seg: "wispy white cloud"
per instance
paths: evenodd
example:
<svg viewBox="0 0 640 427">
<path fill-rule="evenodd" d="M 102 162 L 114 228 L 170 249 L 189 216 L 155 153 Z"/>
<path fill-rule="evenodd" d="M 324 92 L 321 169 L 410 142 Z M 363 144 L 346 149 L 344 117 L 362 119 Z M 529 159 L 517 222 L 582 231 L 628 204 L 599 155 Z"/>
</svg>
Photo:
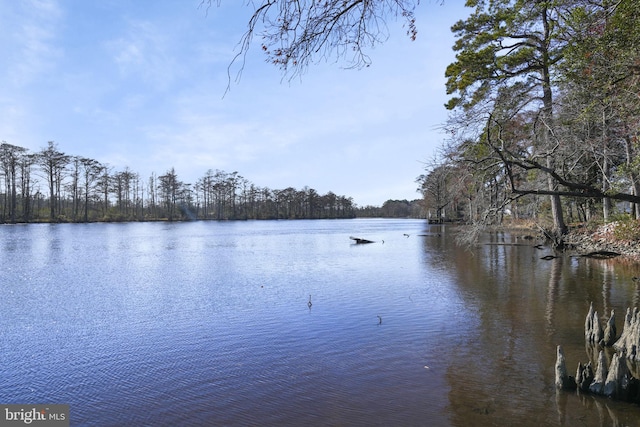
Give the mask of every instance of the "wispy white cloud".
<svg viewBox="0 0 640 427">
<path fill-rule="evenodd" d="M 451 55 L 447 26 L 433 19 L 422 20 L 418 41 L 410 42 L 391 22 L 392 38 L 372 52 L 373 66 L 362 71 L 341 70 L 337 64 L 320 64 L 311 68 L 300 80 L 282 81 L 280 71 L 266 64 L 259 48 L 249 51 L 242 79 L 222 98 L 228 83 L 227 69 L 247 22 L 245 2 L 223 2 L 222 8 L 212 8 L 206 16 L 196 3 L 157 0 L 153 7 L 135 2 L 58 2 L 51 0 L 0 2 L 0 27 L 8 31 L 9 42 L 0 44 L 0 76 L 7 83 L 0 94 L 0 138 L 19 145 L 26 140 L 37 141 L 30 146 L 39 149 L 50 139 L 56 140 L 64 152 L 92 157 L 119 170 L 129 167 L 146 179 L 152 171 L 160 175 L 173 166 L 182 180 L 193 183 L 209 169 L 237 171 L 255 184 L 275 188 L 310 186 L 318 191 L 353 196 L 357 203 L 381 203 L 388 198 L 414 198 L 415 177 L 421 173 L 420 159 L 427 158 L 440 138 L 432 128 L 444 119 L 444 68 Z"/>
<path fill-rule="evenodd" d="M 296 137 L 292 132 L 283 133 L 272 127 L 251 119 L 240 121 L 231 117 L 222 115 L 192 113 L 177 118 L 177 121 L 169 126 L 152 126 L 143 130 L 146 139 L 153 142 L 152 159 L 150 163 L 167 167 L 174 167 L 189 179 L 196 179 L 209 169 L 238 170 L 245 166 L 260 162 L 267 158 L 286 154 L 287 147 L 295 143 Z"/>
<path fill-rule="evenodd" d="M 9 49 L 6 67 L 7 78 L 16 85 L 24 85 L 30 83 L 36 78 L 51 70 L 63 56 L 63 50 L 55 43 L 60 22 L 63 15 L 58 3 L 53 0 L 30 0 L 26 2 L 20 2 L 9 16 L 14 16 L 18 20 L 13 23 L 5 21 L 9 40 Z"/>
<path fill-rule="evenodd" d="M 19 145 L 24 144 L 28 146 L 35 138 L 32 130 L 40 118 L 32 116 L 32 106 L 38 102 L 38 96 L 30 90 L 34 87 L 41 87 L 41 81 L 49 79 L 54 72 L 64 55 L 64 50 L 57 44 L 60 27 L 64 14 L 55 0 L 30 0 L 18 2 L 0 2 L 0 25 L 3 35 L 3 41 L 0 45 L 0 81 L 2 81 L 2 93 L 0 97 L 0 139 Z"/>
<path fill-rule="evenodd" d="M 2 117 L 0 120 L 0 140 L 16 144 L 22 139 L 21 124 L 25 121 L 26 115 L 23 107 L 15 104 L 6 98 L 4 97 L 0 97 L 0 114 Z"/>
<path fill-rule="evenodd" d="M 171 40 L 162 29 L 152 22 L 136 20 L 129 20 L 125 30 L 119 37 L 105 43 L 107 50 L 111 53 L 114 62 L 119 69 L 122 77 L 130 78 L 151 86 L 155 89 L 165 89 L 171 85 L 180 73 L 180 65 L 174 56 L 175 52 Z"/>
</svg>

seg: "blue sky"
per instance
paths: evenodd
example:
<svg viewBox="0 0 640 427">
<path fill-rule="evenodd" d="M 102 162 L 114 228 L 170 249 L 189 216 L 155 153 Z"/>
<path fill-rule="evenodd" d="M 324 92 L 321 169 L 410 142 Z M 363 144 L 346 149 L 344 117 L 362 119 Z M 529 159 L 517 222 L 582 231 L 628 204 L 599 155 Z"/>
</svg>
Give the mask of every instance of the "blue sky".
<svg viewBox="0 0 640 427">
<path fill-rule="evenodd" d="M 401 22 L 390 21 L 390 39 L 369 51 L 373 64 L 361 70 L 344 69 L 347 63 L 321 63 L 311 67 L 300 77 L 289 82 L 276 67 L 267 64 L 258 44 L 249 50 L 240 82 L 233 82 L 226 96 L 228 66 L 238 50 L 238 44 L 252 10 L 239 0 L 223 0 L 221 7 L 199 8 L 200 0 L 0 0 L 0 28 L 4 29 L 0 46 L 0 140 L 37 152 L 53 140 L 64 153 L 94 158 L 118 171 L 128 167 L 146 180 L 154 172 L 159 175 L 174 167 L 181 180 L 193 184 L 209 169 L 238 173 L 256 185 L 273 189 L 311 187 L 323 194 L 329 191 L 353 198 L 356 205 L 381 205 L 386 199 L 418 199 L 416 180 L 445 137 L 437 128 L 447 119 L 444 69 L 453 61 L 451 25 L 468 13 L 459 2 L 422 1 L 417 10 L 418 40 L 410 41 Z"/>
</svg>

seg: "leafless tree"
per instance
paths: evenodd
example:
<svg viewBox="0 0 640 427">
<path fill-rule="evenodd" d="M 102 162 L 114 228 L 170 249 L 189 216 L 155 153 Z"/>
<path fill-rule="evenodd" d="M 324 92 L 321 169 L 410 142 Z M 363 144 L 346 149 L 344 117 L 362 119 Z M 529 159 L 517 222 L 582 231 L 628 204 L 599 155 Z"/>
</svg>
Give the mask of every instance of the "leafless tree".
<svg viewBox="0 0 640 427">
<path fill-rule="evenodd" d="M 5 196 L 9 201 L 8 205 L 9 211 L 9 221 L 13 223 L 16 221 L 17 200 L 17 173 L 19 170 L 20 161 L 25 154 L 26 149 L 24 148 L 9 144 L 3 141 L 0 145 L 0 165 L 5 184 Z M 7 206 L 6 200 L 3 206 L 2 216 L 4 220 L 5 210 Z"/>
<path fill-rule="evenodd" d="M 49 197 L 50 219 L 53 222 L 56 218 L 56 205 L 58 204 L 64 172 L 69 162 L 70 156 L 58 151 L 57 144 L 49 140 L 47 148 L 41 150 L 38 154 L 39 163 L 47 181 L 49 190 Z"/>
<path fill-rule="evenodd" d="M 333 61 L 345 60 L 348 68 L 359 68 L 369 66 L 372 62 L 367 50 L 389 38 L 387 20 L 401 18 L 405 23 L 406 33 L 413 41 L 417 35 L 415 7 L 419 4 L 418 0 L 246 0 L 245 4 L 254 10 L 247 24 L 246 30 L 239 42 L 239 50 L 231 65 L 237 61 L 241 63 L 235 79 L 241 76 L 246 55 L 254 41 L 254 37 L 258 37 L 261 50 L 267 55 L 267 61 L 279 67 L 284 73 L 292 77 L 304 71 L 309 65 L 322 61 Z M 201 6 L 206 8 L 220 4 L 222 0 L 202 0 Z M 229 74 L 231 79 L 231 68 Z"/>
</svg>

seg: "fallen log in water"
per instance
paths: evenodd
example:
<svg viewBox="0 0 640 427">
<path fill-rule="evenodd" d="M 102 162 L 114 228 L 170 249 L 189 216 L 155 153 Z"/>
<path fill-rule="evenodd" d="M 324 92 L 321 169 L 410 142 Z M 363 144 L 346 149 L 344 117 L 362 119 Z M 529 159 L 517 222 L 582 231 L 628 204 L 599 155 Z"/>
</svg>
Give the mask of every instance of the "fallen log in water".
<svg viewBox="0 0 640 427">
<path fill-rule="evenodd" d="M 608 259 L 616 257 L 621 255 L 620 253 L 611 251 L 601 250 L 603 251 L 595 251 L 587 253 L 582 255 L 583 257 L 599 259 Z"/>
<path fill-rule="evenodd" d="M 362 244 L 373 243 L 375 242 L 367 239 L 366 239 L 350 236 L 349 238 L 352 240 L 354 240 L 356 244 Z"/>
</svg>

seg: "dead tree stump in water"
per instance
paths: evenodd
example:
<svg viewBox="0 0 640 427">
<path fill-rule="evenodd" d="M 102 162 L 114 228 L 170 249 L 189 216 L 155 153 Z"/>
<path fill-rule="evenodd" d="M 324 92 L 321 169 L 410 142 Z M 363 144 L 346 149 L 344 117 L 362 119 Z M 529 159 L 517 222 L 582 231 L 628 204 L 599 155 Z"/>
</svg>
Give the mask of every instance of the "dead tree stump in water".
<svg viewBox="0 0 640 427">
<path fill-rule="evenodd" d="M 628 374 L 628 371 L 626 363 L 626 356 L 622 353 L 617 353 L 613 355 L 612 361 L 603 390 L 604 395 L 611 398 L 618 399 L 622 397 L 624 392 L 623 387 L 626 378 Z"/>
<path fill-rule="evenodd" d="M 562 389 L 575 389 L 576 385 L 575 379 L 567 374 L 567 372 L 564 354 L 561 346 L 559 344 L 557 347 L 557 357 L 555 367 L 555 384 L 557 388 Z"/>
<path fill-rule="evenodd" d="M 592 367 L 590 360 L 585 366 L 580 362 L 577 369 L 576 376 L 576 384 L 578 389 L 583 392 L 588 392 L 590 386 L 594 379 L 594 373 Z"/>
<path fill-rule="evenodd" d="M 585 320 L 585 338 L 588 343 L 592 343 L 599 344 L 604 337 L 604 333 L 599 320 L 598 312 L 593 309 L 593 303 L 591 303 L 590 308 Z"/>
<path fill-rule="evenodd" d="M 605 383 L 608 376 L 608 371 L 606 359 L 604 352 L 602 349 L 599 353 L 598 361 L 594 378 L 593 382 L 589 385 L 589 391 L 595 394 L 602 395 L 604 390 Z"/>
<path fill-rule="evenodd" d="M 640 313 L 637 307 L 632 311 L 627 309 L 623 330 L 616 342 L 615 312 L 612 310 L 604 331 L 600 325 L 598 316 L 591 303 L 585 322 L 585 339 L 587 343 L 587 347 L 596 350 L 600 346 L 595 374 L 591 366 L 591 361 L 584 365 L 579 362 L 575 379 L 567 375 L 565 358 L 561 346 L 557 346 L 557 358 L 555 368 L 555 384 L 558 389 L 573 389 L 577 387 L 579 391 L 607 397 L 628 402 L 640 403 L 640 381 L 638 377 L 640 370 L 640 356 L 637 351 L 640 346 Z M 602 347 L 612 345 L 616 352 L 608 368 L 607 358 Z"/>
<path fill-rule="evenodd" d="M 603 345 L 609 347 L 613 345 L 616 341 L 616 336 L 617 332 L 615 322 L 615 315 L 614 310 L 611 310 L 611 314 L 609 319 L 607 322 L 604 332 Z"/>
<path fill-rule="evenodd" d="M 623 329 L 619 339 L 613 344 L 614 349 L 617 351 L 626 353 L 627 357 L 633 361 L 640 361 L 640 357 L 637 351 L 640 344 L 640 313 L 637 307 L 631 312 L 630 308 L 628 308 L 626 314 Z"/>
</svg>

